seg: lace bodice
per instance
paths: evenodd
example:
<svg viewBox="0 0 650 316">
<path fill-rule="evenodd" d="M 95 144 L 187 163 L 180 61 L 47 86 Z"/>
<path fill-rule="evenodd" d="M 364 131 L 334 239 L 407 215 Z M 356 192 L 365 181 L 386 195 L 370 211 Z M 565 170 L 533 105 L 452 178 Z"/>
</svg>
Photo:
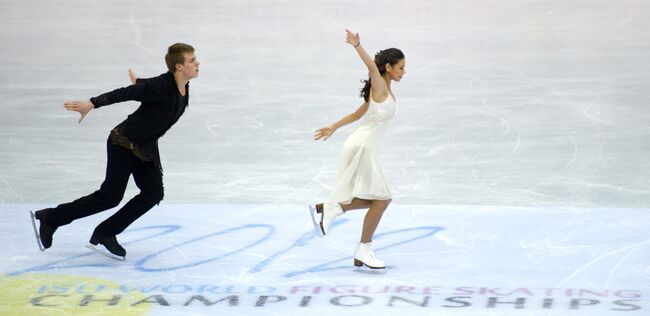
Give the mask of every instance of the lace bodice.
<svg viewBox="0 0 650 316">
<path fill-rule="evenodd" d="M 364 125 L 372 127 L 380 125 L 386 125 L 394 116 L 396 112 L 397 108 L 397 103 L 391 94 L 384 102 L 378 103 L 372 100 L 372 97 L 369 98 L 369 106 L 368 110 L 362 119 L 361 125 Z"/>
</svg>

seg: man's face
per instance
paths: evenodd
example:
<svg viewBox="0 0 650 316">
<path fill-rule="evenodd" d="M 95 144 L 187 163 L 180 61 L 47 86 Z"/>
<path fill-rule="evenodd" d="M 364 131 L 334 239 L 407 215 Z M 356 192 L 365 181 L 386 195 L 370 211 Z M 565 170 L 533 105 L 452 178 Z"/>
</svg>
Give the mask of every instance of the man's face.
<svg viewBox="0 0 650 316">
<path fill-rule="evenodd" d="M 187 79 L 190 79 L 198 77 L 199 67 L 199 62 L 196 58 L 195 54 L 193 53 L 185 53 L 184 56 L 184 64 L 182 65 L 176 65 L 181 69 L 179 69 Z"/>
</svg>

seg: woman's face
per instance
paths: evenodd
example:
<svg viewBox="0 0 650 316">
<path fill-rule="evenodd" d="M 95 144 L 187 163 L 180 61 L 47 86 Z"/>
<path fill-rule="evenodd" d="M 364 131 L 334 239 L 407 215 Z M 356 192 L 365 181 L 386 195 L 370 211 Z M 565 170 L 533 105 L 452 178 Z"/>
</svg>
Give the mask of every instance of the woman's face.
<svg viewBox="0 0 650 316">
<path fill-rule="evenodd" d="M 405 71 L 405 59 L 402 59 L 394 65 L 387 64 L 386 66 L 387 72 L 388 73 L 391 80 L 398 82 L 400 81 L 406 72 Z"/>
</svg>

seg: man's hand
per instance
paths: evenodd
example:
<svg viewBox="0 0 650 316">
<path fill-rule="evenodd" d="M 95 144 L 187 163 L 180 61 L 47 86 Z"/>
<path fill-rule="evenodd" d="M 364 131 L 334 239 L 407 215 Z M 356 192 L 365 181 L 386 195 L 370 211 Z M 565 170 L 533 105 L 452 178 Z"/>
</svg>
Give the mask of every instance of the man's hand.
<svg viewBox="0 0 650 316">
<path fill-rule="evenodd" d="M 64 103 L 64 107 L 68 110 L 71 111 L 75 111 L 79 113 L 80 113 L 80 117 L 78 121 L 78 123 L 82 123 L 81 122 L 85 117 L 94 107 L 93 103 L 89 101 L 68 101 Z"/>
<path fill-rule="evenodd" d="M 135 84 L 138 78 L 134 71 L 130 68 L 128 70 L 128 75 L 132 84 Z"/>
</svg>

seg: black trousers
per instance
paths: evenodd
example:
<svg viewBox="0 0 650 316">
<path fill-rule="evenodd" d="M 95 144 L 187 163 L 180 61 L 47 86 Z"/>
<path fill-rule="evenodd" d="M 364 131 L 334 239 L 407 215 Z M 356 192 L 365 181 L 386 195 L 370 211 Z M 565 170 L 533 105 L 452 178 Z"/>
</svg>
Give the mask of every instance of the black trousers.
<svg viewBox="0 0 650 316">
<path fill-rule="evenodd" d="M 119 204 L 125 192 L 130 175 L 133 175 L 134 180 L 141 192 L 127 202 L 121 209 L 96 227 L 94 233 L 99 237 L 117 235 L 125 230 L 128 226 L 162 200 L 164 193 L 162 178 L 162 172 L 159 167 L 152 162 L 146 162 L 141 160 L 124 147 L 112 144 L 109 137 L 107 144 L 107 164 L 105 180 L 98 191 L 69 203 L 59 205 L 47 213 L 46 221 L 49 225 L 56 227 L 68 224 L 77 219 L 98 213 L 113 208 Z"/>
</svg>

